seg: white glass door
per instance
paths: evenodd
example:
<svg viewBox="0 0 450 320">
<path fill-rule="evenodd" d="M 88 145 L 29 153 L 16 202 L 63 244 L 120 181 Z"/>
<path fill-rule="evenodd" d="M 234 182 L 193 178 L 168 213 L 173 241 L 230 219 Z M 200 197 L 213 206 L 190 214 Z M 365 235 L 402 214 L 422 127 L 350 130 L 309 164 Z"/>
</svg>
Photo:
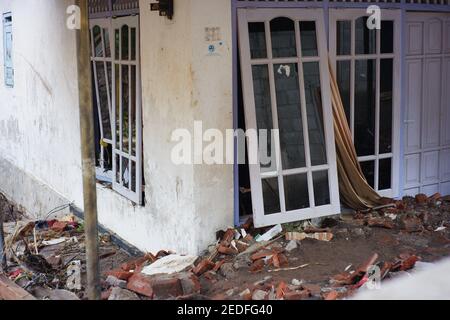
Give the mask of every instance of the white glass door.
<svg viewBox="0 0 450 320">
<path fill-rule="evenodd" d="M 267 149 L 270 161 L 263 161 L 263 156 L 259 154 L 257 164 L 250 164 L 250 173 L 255 226 L 270 225 L 335 214 L 340 211 L 329 79 L 326 40 L 322 10 L 308 9 L 243 9 L 238 11 L 239 21 L 239 36 L 246 129 L 265 130 L 274 130 L 272 134 L 268 131 L 267 140 L 259 139 L 259 149 Z"/>
<path fill-rule="evenodd" d="M 134 16 L 112 19 L 113 53 L 113 111 L 113 166 L 115 174 L 113 181 L 114 189 L 136 203 L 141 204 L 142 200 L 142 127 L 140 77 L 139 16 Z"/>
<path fill-rule="evenodd" d="M 400 63 L 399 59 L 400 43 L 400 10 L 381 10 L 381 30 L 369 29 L 367 25 L 367 14 L 365 10 L 355 9 L 332 9 L 330 13 L 330 56 L 333 64 L 345 110 L 353 136 L 354 143 L 360 164 L 367 181 L 380 195 L 390 197 L 398 196 L 399 188 L 400 102 Z"/>
</svg>

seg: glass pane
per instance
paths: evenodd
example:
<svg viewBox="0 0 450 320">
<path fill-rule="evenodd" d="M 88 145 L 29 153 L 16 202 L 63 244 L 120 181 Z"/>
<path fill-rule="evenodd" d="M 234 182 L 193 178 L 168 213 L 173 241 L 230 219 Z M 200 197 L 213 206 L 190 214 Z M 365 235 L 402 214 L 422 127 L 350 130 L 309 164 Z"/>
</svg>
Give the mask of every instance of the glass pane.
<svg viewBox="0 0 450 320">
<path fill-rule="evenodd" d="M 380 135 L 380 142 L 379 149 L 380 154 L 392 152 L 392 133 L 393 111 L 393 59 L 381 59 L 380 64 Z"/>
<path fill-rule="evenodd" d="M 265 215 L 273 214 L 276 213 L 280 213 L 281 209 L 280 208 L 280 203 L 278 183 L 278 178 L 272 178 L 268 179 L 262 179 L 263 200 L 264 206 L 264 211 Z"/>
<path fill-rule="evenodd" d="M 104 30 L 103 28 L 103 37 L 105 45 L 105 56 L 107 57 L 111 57 L 111 51 L 109 35 L 109 30 L 105 28 Z"/>
<path fill-rule="evenodd" d="M 315 207 L 319 206 L 328 205 L 331 203 L 330 197 L 329 186 L 328 175 L 328 171 L 322 171 L 318 172 L 313 172 L 314 195 L 315 203 Z"/>
<path fill-rule="evenodd" d="M 337 47 L 337 55 L 350 55 L 351 53 L 351 21 L 337 21 L 337 31 L 336 35 Z"/>
<path fill-rule="evenodd" d="M 271 35 L 273 58 L 281 57 L 290 57 L 297 56 L 296 48 L 295 31 L 294 21 L 288 18 L 282 17 L 274 19 L 270 22 L 271 30 Z"/>
<path fill-rule="evenodd" d="M 100 114 L 101 121 L 101 125 L 103 129 L 103 138 L 112 140 L 111 127 L 108 99 L 107 85 L 104 62 L 96 62 L 97 81 L 98 91 L 98 98 L 100 105 L 101 116 Z"/>
<path fill-rule="evenodd" d="M 136 92 L 137 94 L 136 87 L 136 66 L 131 66 L 131 97 L 130 95 L 131 103 L 130 117 L 131 129 L 131 151 L 132 155 L 136 155 L 136 144 L 137 138 L 136 117 L 136 107 L 137 109 L 136 100 Z"/>
<path fill-rule="evenodd" d="M 111 95 L 112 89 L 112 63 L 110 62 L 108 62 L 106 63 L 107 67 L 108 85 L 109 85 L 109 96 L 112 102 L 112 93 Z M 109 107 L 111 108 L 111 104 Z M 112 113 L 112 109 L 110 109 L 111 111 Z"/>
<path fill-rule="evenodd" d="M 326 164 L 327 162 L 326 146 L 324 129 L 323 114 L 321 90 L 320 71 L 318 62 L 303 63 L 303 68 L 305 87 L 306 106 L 307 112 L 308 126 L 310 149 L 311 159 L 311 163 L 313 166 Z"/>
<path fill-rule="evenodd" d="M 121 60 L 128 60 L 129 58 L 129 28 L 127 25 L 123 25 L 121 31 Z"/>
<path fill-rule="evenodd" d="M 131 60 L 136 60 L 136 28 L 131 28 Z"/>
<path fill-rule="evenodd" d="M 271 102 L 268 67 L 267 65 L 256 65 L 252 67 L 255 102 L 255 107 L 257 126 L 257 130 L 267 130 L 270 132 L 273 128 L 273 122 L 271 106 Z M 272 159 L 273 154 L 272 153 L 272 140 L 271 135 L 267 134 L 267 145 L 265 146 L 260 145 L 260 149 L 264 150 L 264 146 L 266 148 L 266 152 L 262 151 L 261 157 Z M 275 166 L 274 160 L 266 163 L 261 163 L 261 171 L 265 172 L 274 170 Z"/>
<path fill-rule="evenodd" d="M 99 26 L 95 26 L 93 29 L 94 50 L 95 57 L 103 57 L 103 45 L 102 40 L 101 29 Z"/>
<path fill-rule="evenodd" d="M 129 188 L 131 176 L 130 173 L 129 162 L 127 158 L 122 157 L 122 166 L 121 170 L 122 174 L 122 184 L 125 188 Z"/>
<path fill-rule="evenodd" d="M 392 188 L 391 187 L 391 181 L 392 163 L 392 159 L 390 158 L 388 159 L 383 159 L 379 160 L 379 185 L 378 189 L 380 190 L 384 190 Z"/>
<path fill-rule="evenodd" d="M 131 190 L 134 192 L 136 192 L 136 163 L 132 161 L 130 161 L 130 169 L 131 173 L 130 178 Z"/>
<path fill-rule="evenodd" d="M 121 30 L 117 29 L 115 31 L 115 58 L 116 60 L 120 60 L 120 31 Z"/>
<path fill-rule="evenodd" d="M 375 152 L 375 124 L 376 78 L 376 65 L 375 60 L 357 60 L 355 67 L 355 100 L 354 115 L 355 145 L 358 156 L 362 156 L 373 155 Z"/>
<path fill-rule="evenodd" d="M 127 153 L 129 150 L 129 106 L 129 70 L 127 65 L 122 65 L 122 151 Z"/>
<path fill-rule="evenodd" d="M 374 188 L 374 181 L 375 174 L 374 176 L 375 166 L 375 162 L 373 161 L 368 161 L 366 162 L 362 162 L 360 163 L 362 171 L 367 181 L 372 188 Z"/>
<path fill-rule="evenodd" d="M 120 157 L 121 156 L 117 155 L 115 157 L 116 161 L 115 159 L 116 165 L 116 172 L 115 177 L 116 175 L 115 179 L 116 177 L 116 183 L 120 184 L 120 180 L 121 164 Z"/>
<path fill-rule="evenodd" d="M 360 17 L 355 22 L 355 50 L 356 54 L 376 54 L 376 29 L 371 30 L 367 28 L 367 23 L 368 17 Z"/>
<path fill-rule="evenodd" d="M 120 134 L 120 125 L 121 105 L 121 99 L 120 97 L 121 85 L 120 81 L 121 77 L 120 69 L 120 65 L 116 64 L 115 65 L 115 121 L 116 129 L 115 127 L 116 133 L 116 149 L 121 149 L 120 144 L 121 135 Z"/>
<path fill-rule="evenodd" d="M 393 47 L 394 45 L 394 22 L 392 21 L 382 21 L 381 24 L 381 53 L 393 53 L 394 51 Z"/>
<path fill-rule="evenodd" d="M 317 42 L 316 31 L 316 25 L 314 21 L 300 21 L 300 34 L 302 49 L 302 56 L 317 56 L 318 54 Z"/>
<path fill-rule="evenodd" d="M 348 123 L 350 124 L 351 116 L 351 87 L 350 89 L 351 83 L 351 61 L 337 61 L 337 80 L 342 101 L 346 115 Z"/>
<path fill-rule="evenodd" d="M 308 186 L 307 179 L 307 174 L 301 174 L 299 175 L 284 176 L 284 187 L 285 193 L 286 211 L 291 211 L 310 207 L 309 198 Z"/>
<path fill-rule="evenodd" d="M 265 26 L 264 22 L 253 22 L 249 24 L 249 33 L 250 43 L 251 59 L 267 58 L 266 37 L 265 30 Z"/>
<path fill-rule="evenodd" d="M 303 128 L 302 121 L 300 97 L 298 72 L 296 64 L 278 64 L 274 65 L 276 96 L 278 115 L 282 165 L 284 170 L 303 167 L 306 166 L 304 146 Z"/>
</svg>

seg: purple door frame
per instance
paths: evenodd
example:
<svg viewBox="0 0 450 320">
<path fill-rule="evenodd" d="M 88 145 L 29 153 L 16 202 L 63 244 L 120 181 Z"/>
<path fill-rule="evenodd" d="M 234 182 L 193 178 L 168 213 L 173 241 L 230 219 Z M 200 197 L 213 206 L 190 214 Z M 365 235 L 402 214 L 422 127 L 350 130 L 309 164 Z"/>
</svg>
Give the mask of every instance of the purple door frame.
<svg viewBox="0 0 450 320">
<path fill-rule="evenodd" d="M 401 50 L 400 54 L 401 60 L 401 75 L 400 79 L 401 85 L 401 100 L 400 104 L 402 118 L 406 108 L 404 96 L 406 90 L 404 78 L 405 62 L 405 45 L 404 40 L 406 21 L 406 11 L 443 12 L 450 12 L 450 3 L 441 5 L 433 4 L 426 4 L 408 3 L 404 0 L 395 3 L 375 2 L 334 2 L 329 0 L 325 0 L 318 2 L 301 1 L 297 2 L 289 1 L 290 2 L 254 1 L 231 0 L 232 20 L 232 45 L 233 51 L 232 55 L 233 75 L 233 125 L 235 130 L 238 129 L 238 82 L 239 76 L 237 67 L 239 58 L 238 54 L 237 27 L 237 10 L 240 8 L 324 8 L 325 26 L 327 33 L 327 43 L 329 38 L 329 8 L 366 8 L 370 5 L 377 5 L 382 9 L 401 9 Z M 235 153 L 234 172 L 234 222 L 237 227 L 241 223 L 239 213 L 240 208 L 239 201 L 239 166 L 237 162 L 238 157 L 237 152 L 237 141 L 235 138 L 235 145 L 234 149 Z M 402 126 L 400 129 L 400 159 L 404 153 L 404 131 Z M 400 169 L 400 190 L 403 190 L 403 171 Z"/>
</svg>

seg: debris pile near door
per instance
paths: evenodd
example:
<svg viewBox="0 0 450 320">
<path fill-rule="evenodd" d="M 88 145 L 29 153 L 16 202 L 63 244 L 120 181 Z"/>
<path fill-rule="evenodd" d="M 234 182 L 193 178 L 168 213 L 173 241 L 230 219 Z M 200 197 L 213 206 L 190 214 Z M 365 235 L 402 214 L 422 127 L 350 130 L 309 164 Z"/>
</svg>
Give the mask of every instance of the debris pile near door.
<svg viewBox="0 0 450 320">
<path fill-rule="evenodd" d="M 86 261 L 83 223 L 72 215 L 57 219 L 39 220 L 35 221 L 29 220 L 15 209 L 11 211 L 12 206 L 1 204 L 12 213 L 4 224 L 5 240 L 5 250 L 8 262 L 8 266 L 4 276 L 0 280 L 0 300 L 10 298 L 12 293 L 18 298 L 25 299 L 72 300 L 85 299 L 86 271 Z M 109 269 L 114 266 L 130 259 L 130 255 L 111 243 L 109 236 L 105 234 L 99 237 L 100 251 L 100 266 L 104 269 Z M 115 285 L 124 285 L 118 282 L 109 282 Z"/>
<path fill-rule="evenodd" d="M 332 300 L 349 298 L 357 292 L 412 271 L 417 263 L 432 262 L 450 254 L 450 198 L 437 194 L 426 198 L 422 195 L 406 197 L 399 201 L 385 199 L 382 207 L 373 210 L 325 218 L 319 221 L 306 221 L 257 229 L 250 218 L 238 228 L 230 228 L 217 232 L 217 241 L 198 257 L 177 254 L 168 250 L 162 250 L 156 254 L 148 253 L 139 257 L 131 257 L 112 245 L 107 235 L 101 235 L 102 299 L 110 300 L 178 299 L 182 300 L 213 299 L 238 300 L 298 300 L 311 299 Z M 70 217 L 56 221 L 7 223 L 8 247 L 10 262 L 8 279 L 40 299 L 84 299 L 85 271 L 83 224 Z"/>
</svg>

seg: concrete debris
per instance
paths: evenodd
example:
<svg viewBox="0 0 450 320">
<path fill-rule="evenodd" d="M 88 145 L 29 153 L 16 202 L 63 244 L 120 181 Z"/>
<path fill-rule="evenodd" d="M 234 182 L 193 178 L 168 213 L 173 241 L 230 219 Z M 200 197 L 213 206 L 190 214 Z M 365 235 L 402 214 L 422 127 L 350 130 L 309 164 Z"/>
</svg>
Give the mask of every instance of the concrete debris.
<svg viewBox="0 0 450 320">
<path fill-rule="evenodd" d="M 111 275 L 109 275 L 105 281 L 109 286 L 114 287 L 118 287 L 124 289 L 127 287 L 127 281 L 123 280 L 121 280 Z"/>
<path fill-rule="evenodd" d="M 298 245 L 296 240 L 290 240 L 288 244 L 286 246 L 286 248 L 285 248 L 287 252 L 290 252 L 298 248 Z"/>
<path fill-rule="evenodd" d="M 111 292 L 109 297 L 108 300 L 131 301 L 129 300 L 140 300 L 139 296 L 135 293 L 131 291 L 118 287 L 114 287 Z"/>
<path fill-rule="evenodd" d="M 429 261 L 441 256 L 449 255 L 450 199 L 437 194 L 430 197 L 420 195 L 399 200 L 385 199 L 387 204 L 375 210 L 370 210 L 334 218 L 327 218 L 316 224 L 306 221 L 260 229 L 254 228 L 251 218 L 242 226 L 217 232 L 217 242 L 200 256 L 184 256 L 163 250 L 155 254 L 148 253 L 139 257 L 132 258 L 128 255 L 118 263 L 111 264 L 119 267 L 112 270 L 102 270 L 102 300 L 177 299 L 181 300 L 196 299 L 288 300 L 322 299 L 327 300 L 345 299 L 371 285 L 375 275 L 382 281 L 404 274 L 411 275 L 425 265 L 421 260 Z M 17 264 L 8 268 L 7 281 L 13 280 L 22 289 L 26 289 L 40 299 L 54 299 L 85 298 L 84 292 L 85 284 L 81 276 L 85 269 L 84 241 L 81 224 L 70 216 L 65 219 L 50 221 L 26 221 L 9 230 L 8 243 L 15 245 L 8 248 L 8 258 Z M 120 255 L 120 249 L 105 246 L 98 255 L 104 260 Z M 109 243 L 110 236 L 101 235 L 99 239 L 100 243 Z M 333 274 L 335 270 L 343 270 L 342 274 Z M 351 260 L 361 256 L 367 260 Z M 404 251 L 391 253 L 399 247 Z M 379 253 L 370 252 L 375 247 Z M 2 293 L 2 287 L 0 283 L 0 298 Z M 37 269 L 46 271 L 40 274 Z"/>
<path fill-rule="evenodd" d="M 278 235 L 283 231 L 281 225 L 277 225 L 262 235 L 254 239 L 258 242 L 270 241 Z"/>
<path fill-rule="evenodd" d="M 257 290 L 254 291 L 252 295 L 252 300 L 257 301 L 262 300 L 266 300 L 268 293 L 265 291 L 257 289 Z"/>
<path fill-rule="evenodd" d="M 172 274 L 176 273 L 181 272 L 193 266 L 195 262 L 198 258 L 197 256 L 189 256 L 174 255 L 174 254 L 162 258 L 153 263 L 143 268 L 142 273 L 146 275 L 167 274 Z"/>
</svg>

